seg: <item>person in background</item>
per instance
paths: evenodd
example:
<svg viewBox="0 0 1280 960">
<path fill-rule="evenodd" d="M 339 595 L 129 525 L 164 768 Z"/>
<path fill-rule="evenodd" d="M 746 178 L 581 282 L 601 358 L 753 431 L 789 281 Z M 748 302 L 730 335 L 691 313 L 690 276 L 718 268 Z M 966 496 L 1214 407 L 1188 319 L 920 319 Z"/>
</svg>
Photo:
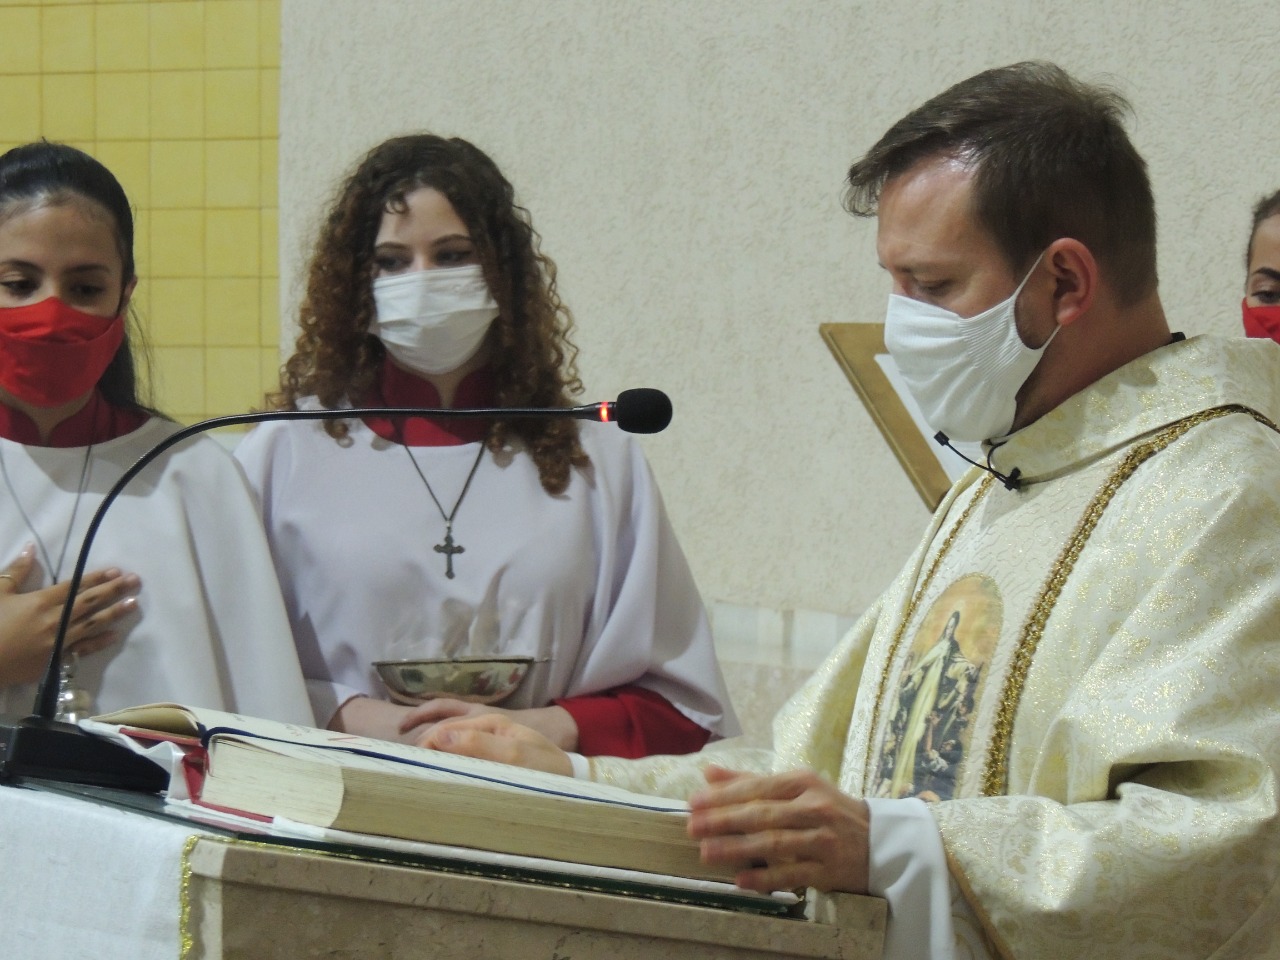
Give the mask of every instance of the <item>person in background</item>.
<svg viewBox="0 0 1280 960">
<path fill-rule="evenodd" d="M 1259 201 L 1253 209 L 1252 226 L 1246 257 L 1246 290 L 1242 306 L 1244 330 L 1248 337 L 1264 337 L 1280 342 L 1280 190 Z"/>
<path fill-rule="evenodd" d="M 29 712 L 49 657 L 86 527 L 107 490 L 139 456 L 181 427 L 145 405 L 140 395 L 128 306 L 138 282 L 134 267 L 132 206 L 116 178 L 94 158 L 70 146 L 42 141 L 17 147 L 0 156 L 0 548 L 12 559 L 0 577 L 0 708 L 9 714 Z M 234 462 L 212 439 L 195 438 L 176 446 L 142 472 L 108 510 L 93 546 L 64 645 L 69 713 L 78 715 L 167 700 L 300 723 L 313 722 L 265 539 L 249 487 Z"/>
<path fill-rule="evenodd" d="M 848 210 L 877 218 L 877 253 L 893 284 L 886 315 L 886 344 L 931 426 L 957 439 L 985 442 L 989 462 L 955 483 L 901 573 L 774 721 L 774 751 L 716 750 L 684 758 L 592 759 L 594 778 L 666 796 L 690 795 L 689 833 L 700 841 L 703 861 L 731 868 L 739 885 L 764 892 L 805 886 L 888 898 L 887 960 L 989 956 L 1022 960 L 1238 960 L 1280 957 L 1280 773 L 1280 354 L 1270 342 L 1172 334 L 1157 286 L 1154 202 L 1145 166 L 1120 122 L 1128 104 L 1114 91 L 1080 82 L 1052 64 L 1031 62 L 984 71 L 939 94 L 898 121 L 849 169 Z M 570 759 L 531 730 L 484 717 L 441 724 L 424 735 L 424 745 L 569 773 Z"/>
<path fill-rule="evenodd" d="M 265 424 L 253 430 L 235 451 L 257 492 L 317 719 L 335 729 L 388 739 L 412 739 L 441 718 L 508 711 L 570 751 L 623 756 L 689 752 L 737 730 L 715 657 L 705 611 L 639 445 L 613 425 L 567 419 L 372 418 Z M 370 150 L 342 185 L 322 227 L 311 262 L 296 348 L 268 405 L 282 409 L 364 407 L 566 407 L 581 389 L 569 336 L 571 317 L 557 294 L 556 273 L 511 186 L 488 156 L 465 140 L 422 134 L 391 139 Z M 414 708 L 389 702 L 372 665 L 375 660 L 519 654 L 536 660 L 511 706 L 483 706 L 442 698 Z"/>
</svg>

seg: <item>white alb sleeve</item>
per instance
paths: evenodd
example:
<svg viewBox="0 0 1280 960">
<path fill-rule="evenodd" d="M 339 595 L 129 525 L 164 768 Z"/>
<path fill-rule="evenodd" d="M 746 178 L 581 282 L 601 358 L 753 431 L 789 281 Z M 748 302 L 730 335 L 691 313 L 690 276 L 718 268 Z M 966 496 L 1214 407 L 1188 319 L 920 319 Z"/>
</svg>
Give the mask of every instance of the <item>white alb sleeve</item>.
<svg viewBox="0 0 1280 960">
<path fill-rule="evenodd" d="M 572 765 L 572 776 L 577 779 L 591 780 L 590 764 L 588 758 L 583 755 L 576 753 L 568 752 L 567 755 Z"/>
<path fill-rule="evenodd" d="M 954 960 L 954 942 L 950 877 L 938 828 L 925 803 L 917 799 L 867 799 L 870 817 L 868 893 L 888 900 L 889 917 L 883 954 L 884 960 Z"/>
</svg>

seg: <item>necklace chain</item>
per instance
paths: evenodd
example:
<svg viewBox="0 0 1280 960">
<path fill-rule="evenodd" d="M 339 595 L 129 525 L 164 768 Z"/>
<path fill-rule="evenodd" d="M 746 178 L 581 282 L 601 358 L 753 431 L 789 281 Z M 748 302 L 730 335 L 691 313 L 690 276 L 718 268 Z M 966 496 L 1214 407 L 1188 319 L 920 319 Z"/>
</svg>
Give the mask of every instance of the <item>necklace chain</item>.
<svg viewBox="0 0 1280 960">
<path fill-rule="evenodd" d="M 74 528 L 79 506 L 86 488 L 94 444 L 90 444 L 86 449 L 72 509 L 56 566 L 52 561 L 51 555 L 24 507 L 11 480 L 3 455 L 3 448 L 0 446 L 0 472 L 13 502 L 37 546 L 53 583 L 59 583 L 62 569 Z"/>
<path fill-rule="evenodd" d="M 445 523 L 445 534 L 443 542 L 434 546 L 434 551 L 444 555 L 446 560 L 446 578 L 454 579 L 453 561 L 454 555 L 465 552 L 465 548 L 455 543 L 452 536 L 452 525 L 458 510 L 468 491 L 484 453 L 485 445 L 481 442 L 477 455 L 459 495 L 452 508 L 447 514 L 431 486 L 410 447 L 406 443 L 402 446 Z"/>
</svg>

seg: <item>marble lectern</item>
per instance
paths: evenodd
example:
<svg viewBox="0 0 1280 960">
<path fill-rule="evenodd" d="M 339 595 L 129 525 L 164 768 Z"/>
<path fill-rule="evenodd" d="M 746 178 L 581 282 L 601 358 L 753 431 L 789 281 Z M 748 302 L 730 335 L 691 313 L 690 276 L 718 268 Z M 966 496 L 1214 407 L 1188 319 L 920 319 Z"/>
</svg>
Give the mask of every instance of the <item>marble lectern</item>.
<svg viewBox="0 0 1280 960">
<path fill-rule="evenodd" d="M 886 918 L 886 902 L 870 897 L 810 894 L 810 919 L 768 916 L 559 887 L 439 872 L 433 870 L 343 858 L 275 846 L 203 837 L 194 839 L 187 852 L 184 885 L 184 960 L 287 960 L 317 957 L 367 960 L 594 960 L 651 960 L 688 957 L 703 960 L 761 960 L 781 958 L 821 958 L 825 960 L 877 960 L 881 954 Z"/>
</svg>

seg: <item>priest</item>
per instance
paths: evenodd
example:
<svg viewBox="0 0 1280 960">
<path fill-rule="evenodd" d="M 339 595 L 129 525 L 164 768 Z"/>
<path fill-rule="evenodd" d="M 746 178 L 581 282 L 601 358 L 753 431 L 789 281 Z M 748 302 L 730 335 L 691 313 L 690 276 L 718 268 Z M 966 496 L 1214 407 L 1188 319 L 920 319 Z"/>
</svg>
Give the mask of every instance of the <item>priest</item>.
<svg viewBox="0 0 1280 960">
<path fill-rule="evenodd" d="M 886 320 L 886 343 L 927 420 L 946 440 L 983 441 L 986 457 L 944 499 L 906 567 L 775 721 L 773 750 L 589 763 L 593 777 L 666 795 L 691 795 L 690 829 L 707 861 L 732 866 L 741 886 L 762 890 L 806 886 L 887 896 L 891 909 L 887 957 L 991 956 L 1021 960 L 1280 957 L 1280 551 L 1280 346 L 1270 341 L 1181 336 L 1157 289 L 1154 205 L 1145 166 L 1123 129 L 1124 99 L 1044 63 L 1023 63 L 980 73 L 933 98 L 896 123 L 850 170 L 846 205 L 854 215 L 878 217 L 878 257 L 893 282 Z M 520 728 L 482 721 L 435 728 L 428 745 L 569 772 L 572 760 Z"/>
</svg>

